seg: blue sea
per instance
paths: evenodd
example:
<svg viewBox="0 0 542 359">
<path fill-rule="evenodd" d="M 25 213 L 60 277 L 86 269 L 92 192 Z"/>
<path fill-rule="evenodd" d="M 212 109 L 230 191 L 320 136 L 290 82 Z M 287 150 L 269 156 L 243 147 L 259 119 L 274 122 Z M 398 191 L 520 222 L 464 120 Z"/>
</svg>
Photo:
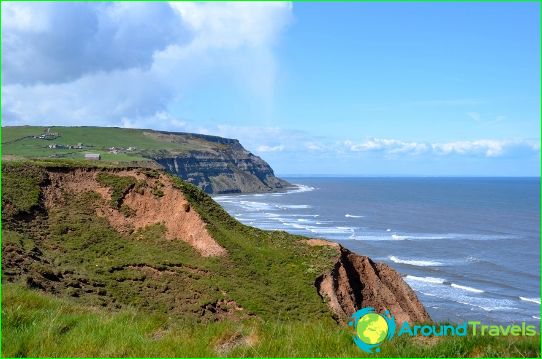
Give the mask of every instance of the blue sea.
<svg viewBox="0 0 542 359">
<path fill-rule="evenodd" d="M 338 242 L 356 253 L 370 256 L 373 260 L 385 262 L 400 272 L 409 285 L 414 289 L 434 320 L 460 322 L 468 319 L 500 324 L 524 321 L 538 325 L 540 318 L 540 178 L 285 178 L 296 187 L 284 193 L 229 195 L 214 196 L 214 199 L 241 222 L 267 230 L 282 230 L 315 238 L 324 238 Z"/>
</svg>

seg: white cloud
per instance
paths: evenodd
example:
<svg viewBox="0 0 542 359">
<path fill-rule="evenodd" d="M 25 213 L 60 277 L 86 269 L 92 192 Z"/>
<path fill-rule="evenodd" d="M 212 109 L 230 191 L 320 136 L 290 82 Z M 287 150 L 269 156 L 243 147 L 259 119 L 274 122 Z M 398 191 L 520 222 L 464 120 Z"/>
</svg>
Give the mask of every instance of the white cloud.
<svg viewBox="0 0 542 359">
<path fill-rule="evenodd" d="M 2 2 L 3 79 L 2 86 L 2 111 L 4 124 L 39 124 L 50 123 L 70 125 L 107 125 L 140 124 L 146 127 L 154 126 L 158 117 L 206 76 L 221 72 L 264 102 L 273 95 L 276 65 L 272 48 L 291 17 L 291 5 L 287 3 L 90 3 L 11 3 Z"/>
<path fill-rule="evenodd" d="M 271 146 L 265 145 L 259 145 L 257 149 L 258 152 L 282 152 L 284 149 L 284 145 Z"/>
<path fill-rule="evenodd" d="M 520 152 L 539 152 L 540 146 L 538 140 L 490 140 L 486 139 L 466 141 L 434 142 L 436 143 L 423 142 L 405 141 L 393 139 L 382 139 L 372 138 L 359 143 L 355 143 L 349 140 L 343 142 L 344 147 L 353 152 L 380 152 L 386 155 L 418 155 L 422 154 L 443 155 L 458 155 L 471 156 L 498 157 L 512 154 Z"/>
<path fill-rule="evenodd" d="M 408 142 L 392 139 L 382 139 L 372 138 L 360 143 L 354 143 L 348 140 L 344 142 L 345 146 L 354 152 L 381 151 L 390 154 L 402 154 L 406 153 L 415 154 L 421 153 L 427 151 L 427 145 L 424 143 Z"/>
<path fill-rule="evenodd" d="M 539 144 L 537 141 L 523 140 L 477 140 L 473 141 L 459 141 L 444 143 L 436 143 L 431 145 L 434 152 L 438 154 L 480 155 L 487 157 L 498 157 L 511 152 L 524 150 L 537 152 L 539 149 Z"/>
<path fill-rule="evenodd" d="M 321 151 L 325 149 L 325 147 L 320 143 L 312 141 L 308 141 L 310 142 L 305 142 L 304 145 L 305 148 L 311 151 Z"/>
</svg>

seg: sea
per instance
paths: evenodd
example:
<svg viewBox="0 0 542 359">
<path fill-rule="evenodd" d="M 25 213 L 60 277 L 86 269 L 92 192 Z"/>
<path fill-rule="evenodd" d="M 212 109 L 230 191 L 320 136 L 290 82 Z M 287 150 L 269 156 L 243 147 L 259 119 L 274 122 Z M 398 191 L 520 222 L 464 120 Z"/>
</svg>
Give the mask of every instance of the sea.
<svg viewBox="0 0 542 359">
<path fill-rule="evenodd" d="M 316 178 L 300 177 L 284 179 L 295 185 L 286 192 L 259 194 L 219 195 L 213 198 L 242 223 L 268 230 L 281 230 L 314 238 L 322 238 L 332 240 L 357 253 L 388 264 L 399 272 L 416 293 L 434 320 L 458 323 L 477 319 L 489 324 L 504 324 L 525 322 L 539 326 L 540 318 L 540 178 L 409 178 L 387 177 L 342 178 L 324 177 Z"/>
</svg>

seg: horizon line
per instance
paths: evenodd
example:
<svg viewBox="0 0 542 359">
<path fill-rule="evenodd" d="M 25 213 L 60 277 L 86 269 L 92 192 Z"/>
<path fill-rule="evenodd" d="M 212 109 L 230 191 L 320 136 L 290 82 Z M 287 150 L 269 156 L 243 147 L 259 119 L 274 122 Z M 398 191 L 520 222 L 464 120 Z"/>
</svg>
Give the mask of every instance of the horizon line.
<svg viewBox="0 0 542 359">
<path fill-rule="evenodd" d="M 274 174 L 278 177 L 289 178 L 360 178 L 540 178 L 540 175 L 424 175 L 388 174 L 376 174 L 372 175 L 356 174 Z"/>
</svg>

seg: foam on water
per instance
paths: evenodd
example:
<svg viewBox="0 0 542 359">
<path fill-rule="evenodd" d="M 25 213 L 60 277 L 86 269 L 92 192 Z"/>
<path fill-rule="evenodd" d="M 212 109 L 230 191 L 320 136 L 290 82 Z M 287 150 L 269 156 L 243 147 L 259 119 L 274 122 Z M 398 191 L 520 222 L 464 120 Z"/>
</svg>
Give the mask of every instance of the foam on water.
<svg viewBox="0 0 542 359">
<path fill-rule="evenodd" d="M 487 312 L 502 311 L 512 311 L 518 309 L 515 303 L 511 300 L 498 298 L 484 297 L 483 293 L 465 290 L 463 286 L 454 285 L 446 280 L 440 280 L 443 278 L 419 280 L 424 277 L 416 277 L 408 275 L 404 278 L 414 290 L 427 296 L 434 297 L 442 299 L 471 307 L 482 309 Z M 469 288 L 477 290 L 476 288 Z M 474 295 L 468 294 L 473 293 Z"/>
<path fill-rule="evenodd" d="M 532 298 L 524 297 L 520 296 L 519 299 L 523 301 L 530 302 L 538 304 L 541 304 L 541 302 L 540 298 Z"/>
<path fill-rule="evenodd" d="M 388 259 L 395 263 L 404 264 L 415 266 L 420 266 L 424 267 L 431 266 L 441 266 L 444 264 L 436 261 L 426 260 L 404 259 L 399 258 L 395 256 L 389 256 Z"/>
<path fill-rule="evenodd" d="M 455 284 L 456 283 L 451 283 L 451 286 L 455 288 L 470 292 L 477 293 L 483 293 L 484 291 L 480 289 L 475 288 L 467 286 Z"/>
<path fill-rule="evenodd" d="M 312 207 L 309 205 L 275 205 L 279 208 L 284 209 L 307 209 Z"/>
<path fill-rule="evenodd" d="M 301 184 L 294 184 L 292 185 L 297 187 L 294 189 L 290 189 L 285 192 L 289 194 L 296 193 L 300 193 L 313 191 L 317 188 L 314 187 Z"/>
<path fill-rule="evenodd" d="M 405 278 L 406 281 L 419 281 L 429 283 L 442 284 L 446 281 L 444 279 L 435 277 L 420 277 L 411 275 L 407 275 Z"/>
<path fill-rule="evenodd" d="M 361 218 L 365 216 L 360 215 L 356 215 L 348 214 L 349 213 L 345 214 L 345 217 L 350 218 Z"/>
</svg>

